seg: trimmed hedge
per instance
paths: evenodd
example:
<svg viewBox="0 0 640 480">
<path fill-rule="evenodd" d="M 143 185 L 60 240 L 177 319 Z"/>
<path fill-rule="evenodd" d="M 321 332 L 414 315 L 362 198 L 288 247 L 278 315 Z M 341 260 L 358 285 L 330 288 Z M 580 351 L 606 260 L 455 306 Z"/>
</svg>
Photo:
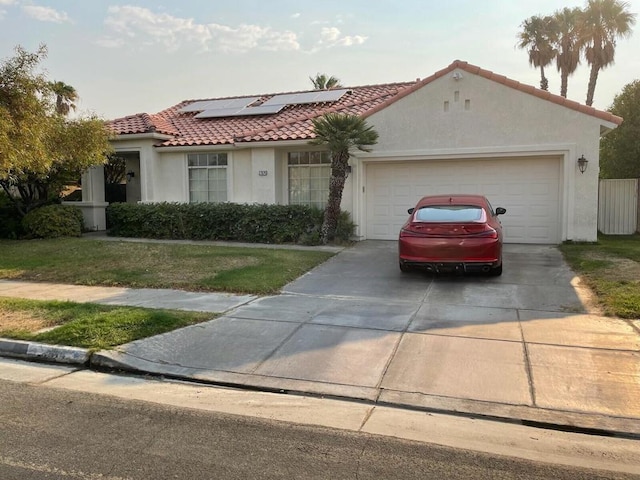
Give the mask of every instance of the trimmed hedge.
<svg viewBox="0 0 640 480">
<path fill-rule="evenodd" d="M 216 204 L 208 203 L 189 204 L 181 203 L 164 203 L 142 204 L 115 203 L 107 206 L 107 215 L 110 226 L 109 235 L 128 237 L 167 239 L 220 240 L 256 243 L 294 243 L 315 244 L 319 243 L 319 233 L 323 215 L 321 210 L 298 205 L 245 204 L 223 203 Z M 343 212 L 336 241 L 348 241 L 353 233 L 355 226 L 350 220 L 348 213 Z"/>
<path fill-rule="evenodd" d="M 31 211 L 22 219 L 22 226 L 27 236 L 38 238 L 55 238 L 67 236 L 73 236 L 77 237 L 81 236 L 84 222 L 82 211 L 78 208 L 74 206 L 54 204 L 42 207 Z"/>
</svg>

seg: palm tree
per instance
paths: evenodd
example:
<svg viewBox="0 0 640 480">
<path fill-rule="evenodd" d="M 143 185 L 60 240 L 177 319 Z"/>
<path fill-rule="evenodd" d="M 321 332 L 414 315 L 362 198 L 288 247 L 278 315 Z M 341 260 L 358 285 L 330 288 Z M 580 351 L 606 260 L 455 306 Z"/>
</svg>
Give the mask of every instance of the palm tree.
<svg viewBox="0 0 640 480">
<path fill-rule="evenodd" d="M 568 85 L 568 77 L 575 72 L 580 62 L 581 51 L 579 41 L 578 26 L 581 20 L 582 11 L 579 7 L 570 8 L 566 7 L 555 12 L 554 17 L 557 29 L 556 44 L 556 67 L 561 76 L 561 84 L 560 95 L 566 98 Z"/>
<path fill-rule="evenodd" d="M 586 104 L 592 106 L 599 71 L 614 63 L 616 42 L 617 38 L 628 38 L 632 32 L 631 28 L 635 23 L 635 15 L 628 11 L 629 3 L 618 0 L 588 0 L 580 25 L 581 39 L 581 45 L 584 49 L 585 57 L 591 68 L 587 93 Z"/>
<path fill-rule="evenodd" d="M 362 118 L 356 115 L 333 113 L 328 113 L 312 120 L 315 137 L 310 143 L 317 145 L 326 145 L 331 153 L 331 172 L 328 201 L 325 209 L 323 224 L 321 230 L 321 241 L 325 244 L 335 235 L 340 211 L 341 200 L 347 174 L 348 161 L 351 155 L 349 150 L 356 148 L 362 151 L 371 151 L 367 147 L 377 143 L 378 133 Z"/>
<path fill-rule="evenodd" d="M 56 97 L 56 112 L 61 115 L 67 116 L 72 108 L 75 112 L 76 107 L 75 103 L 79 98 L 75 88 L 61 81 L 50 82 L 50 89 Z"/>
<path fill-rule="evenodd" d="M 529 58 L 529 63 L 535 67 L 540 69 L 541 77 L 540 88 L 543 90 L 548 90 L 548 80 L 545 76 L 544 67 L 550 65 L 556 55 L 556 51 L 554 47 L 555 41 L 555 22 L 553 17 L 549 16 L 542 17 L 536 16 L 532 16 L 521 24 L 522 30 L 518 35 L 519 41 L 516 47 L 528 50 Z"/>
<path fill-rule="evenodd" d="M 315 77 L 309 77 L 309 78 L 313 85 L 315 90 L 327 90 L 341 87 L 339 79 L 333 76 L 327 76 L 326 74 L 322 74 L 318 73 Z"/>
</svg>

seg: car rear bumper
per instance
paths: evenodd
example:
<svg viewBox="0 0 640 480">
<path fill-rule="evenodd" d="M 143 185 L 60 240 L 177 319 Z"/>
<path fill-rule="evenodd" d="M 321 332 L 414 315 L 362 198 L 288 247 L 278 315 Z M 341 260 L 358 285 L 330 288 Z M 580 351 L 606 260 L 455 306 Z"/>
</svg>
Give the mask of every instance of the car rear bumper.
<svg viewBox="0 0 640 480">
<path fill-rule="evenodd" d="M 497 261 L 491 262 L 452 262 L 450 261 L 444 262 L 439 261 L 435 262 L 413 261 L 403 260 L 401 257 L 400 262 L 404 267 L 415 269 L 422 269 L 429 272 L 438 273 L 460 272 L 461 273 L 487 273 L 499 266 L 501 262 Z"/>
<path fill-rule="evenodd" d="M 399 239 L 399 260 L 402 265 L 411 268 L 420 268 L 434 272 L 449 272 L 453 271 L 466 272 L 488 272 L 502 264 L 502 246 L 501 241 L 494 239 L 478 238 L 461 240 L 453 243 L 450 239 L 444 239 L 417 237 L 405 237 Z"/>
</svg>

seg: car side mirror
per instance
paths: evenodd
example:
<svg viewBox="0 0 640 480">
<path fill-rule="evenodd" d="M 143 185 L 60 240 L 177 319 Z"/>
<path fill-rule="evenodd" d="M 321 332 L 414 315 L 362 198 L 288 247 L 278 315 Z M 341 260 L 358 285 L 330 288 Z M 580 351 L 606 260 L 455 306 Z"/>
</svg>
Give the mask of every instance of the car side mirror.
<svg viewBox="0 0 640 480">
<path fill-rule="evenodd" d="M 413 213 L 415 209 L 414 208 L 410 208 L 407 210 L 408 214 L 412 214 Z"/>
<path fill-rule="evenodd" d="M 506 209 L 502 207 L 497 207 L 495 211 L 496 215 L 499 215 L 506 214 Z"/>
</svg>

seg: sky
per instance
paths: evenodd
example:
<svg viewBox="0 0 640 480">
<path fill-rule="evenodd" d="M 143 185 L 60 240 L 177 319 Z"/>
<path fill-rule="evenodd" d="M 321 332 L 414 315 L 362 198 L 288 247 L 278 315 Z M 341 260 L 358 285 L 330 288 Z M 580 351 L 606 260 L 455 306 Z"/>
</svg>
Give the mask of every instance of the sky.
<svg viewBox="0 0 640 480">
<path fill-rule="evenodd" d="M 48 55 L 42 66 L 49 79 L 72 85 L 79 93 L 78 112 L 110 119 L 138 113 L 155 113 L 185 100 L 311 90 L 309 77 L 321 73 L 336 76 L 344 87 L 409 81 L 426 77 L 460 59 L 529 85 L 539 86 L 539 71 L 529 65 L 526 51 L 515 48 L 521 22 L 532 15 L 546 15 L 566 6 L 584 6 L 586 0 L 393 0 L 179 0 L 0 0 L 0 60 L 13 57 L 17 45 L 34 52 L 41 43 L 48 47 Z M 637 22 L 632 38 L 619 40 L 614 65 L 600 72 L 593 107 L 606 110 L 625 85 L 640 78 L 640 26 Z M 585 63 L 569 80 L 568 97 L 584 104 L 589 71 Z M 560 79 L 554 67 L 548 67 L 549 91 L 559 93 Z M 640 13 L 640 0 L 628 1 L 631 13 Z"/>
</svg>

